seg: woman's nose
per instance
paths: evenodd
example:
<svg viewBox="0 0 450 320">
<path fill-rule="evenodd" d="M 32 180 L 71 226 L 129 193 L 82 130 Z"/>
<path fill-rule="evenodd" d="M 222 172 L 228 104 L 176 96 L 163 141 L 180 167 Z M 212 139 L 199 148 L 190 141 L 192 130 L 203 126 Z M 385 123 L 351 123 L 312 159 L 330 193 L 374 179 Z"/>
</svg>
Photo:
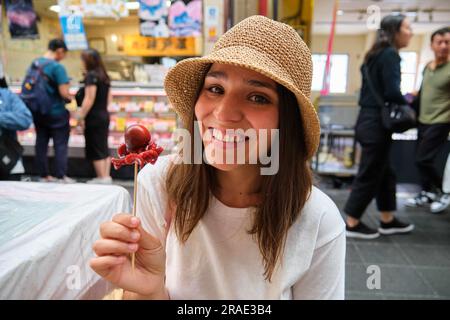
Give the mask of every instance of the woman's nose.
<svg viewBox="0 0 450 320">
<path fill-rule="evenodd" d="M 227 122 L 237 122 L 241 120 L 243 116 L 242 111 L 237 100 L 231 96 L 225 96 L 216 103 L 213 114 L 218 121 Z"/>
</svg>

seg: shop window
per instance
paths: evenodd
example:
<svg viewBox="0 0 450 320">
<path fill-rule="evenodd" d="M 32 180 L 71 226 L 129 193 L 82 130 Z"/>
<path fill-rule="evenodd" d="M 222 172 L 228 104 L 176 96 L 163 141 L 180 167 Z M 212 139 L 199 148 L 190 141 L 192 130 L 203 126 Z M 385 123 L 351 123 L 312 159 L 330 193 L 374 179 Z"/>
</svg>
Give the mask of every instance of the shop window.
<svg viewBox="0 0 450 320">
<path fill-rule="evenodd" d="M 415 90 L 415 86 L 417 67 L 417 52 L 403 51 L 405 52 L 400 52 L 401 62 L 401 92 L 404 94 L 410 93 Z"/>
<path fill-rule="evenodd" d="M 349 58 L 348 54 L 332 54 L 331 57 L 330 87 L 330 93 L 345 93 L 347 88 L 348 70 L 348 62 Z M 321 91 L 323 84 L 323 79 L 327 56 L 326 54 L 312 54 L 313 68 L 312 91 Z"/>
</svg>

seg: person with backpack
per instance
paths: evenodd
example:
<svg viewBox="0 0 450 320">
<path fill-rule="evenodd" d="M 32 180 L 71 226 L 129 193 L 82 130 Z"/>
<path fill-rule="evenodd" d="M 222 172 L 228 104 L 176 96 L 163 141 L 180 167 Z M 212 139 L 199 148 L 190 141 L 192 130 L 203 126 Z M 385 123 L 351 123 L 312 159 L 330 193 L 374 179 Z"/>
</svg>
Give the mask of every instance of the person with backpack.
<svg viewBox="0 0 450 320">
<path fill-rule="evenodd" d="M 33 61 L 28 71 L 22 86 L 22 91 L 21 96 L 25 103 L 32 113 L 36 132 L 35 155 L 35 164 L 42 181 L 51 182 L 56 182 L 73 183 L 74 180 L 66 176 L 68 156 L 68 144 L 70 132 L 70 125 L 69 123 L 70 115 L 64 104 L 71 102 L 71 97 L 69 92 L 70 80 L 64 67 L 60 62 L 64 59 L 68 50 L 63 40 L 59 39 L 52 39 L 48 45 L 48 51 L 42 56 Z M 52 137 L 55 154 L 55 171 L 54 177 L 49 174 L 48 161 L 47 157 L 48 145 L 50 139 Z"/>
</svg>

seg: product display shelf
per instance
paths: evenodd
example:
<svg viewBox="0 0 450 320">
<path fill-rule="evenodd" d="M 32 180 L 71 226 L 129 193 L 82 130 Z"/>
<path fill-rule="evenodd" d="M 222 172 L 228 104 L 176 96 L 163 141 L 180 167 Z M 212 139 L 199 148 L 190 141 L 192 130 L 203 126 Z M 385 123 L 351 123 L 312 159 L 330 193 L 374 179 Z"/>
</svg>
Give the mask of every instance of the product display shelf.
<svg viewBox="0 0 450 320">
<path fill-rule="evenodd" d="M 108 141 L 111 155 L 115 155 L 117 147 L 123 142 L 123 134 L 126 127 L 132 124 L 137 123 L 144 125 L 149 129 L 155 142 L 160 145 L 165 149 L 164 154 L 170 153 L 174 146 L 173 133 L 178 125 L 178 119 L 175 113 L 170 106 L 163 88 L 159 88 L 149 87 L 144 84 L 120 82 L 113 82 L 112 87 L 113 102 L 108 108 L 110 115 L 110 131 Z M 69 141 L 69 158 L 84 158 L 84 148 L 85 144 L 83 132 L 81 128 L 77 126 L 77 121 L 73 116 L 77 109 L 75 100 L 65 107 L 71 112 L 71 133 Z M 34 126 L 27 130 L 18 132 L 18 136 L 19 140 L 24 147 L 24 156 L 34 156 L 35 134 Z M 11 86 L 12 91 L 18 94 L 20 93 L 20 85 Z M 70 92 L 73 96 L 79 88 L 75 86 L 70 88 Z M 52 146 L 52 142 L 50 142 L 49 154 L 51 157 L 54 153 Z"/>
</svg>

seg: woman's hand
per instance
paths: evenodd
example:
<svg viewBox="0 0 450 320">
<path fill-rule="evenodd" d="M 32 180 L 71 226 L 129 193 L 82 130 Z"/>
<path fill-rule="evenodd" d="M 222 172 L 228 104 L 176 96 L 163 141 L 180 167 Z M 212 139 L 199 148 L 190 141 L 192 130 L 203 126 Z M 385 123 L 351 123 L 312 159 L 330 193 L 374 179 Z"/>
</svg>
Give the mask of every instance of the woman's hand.
<svg viewBox="0 0 450 320">
<path fill-rule="evenodd" d="M 78 120 L 78 123 L 77 123 L 79 127 L 83 130 L 85 129 L 85 120 Z"/>
<path fill-rule="evenodd" d="M 101 238 L 94 243 L 93 248 L 97 256 L 90 261 L 90 265 L 93 270 L 105 279 L 123 289 L 129 291 L 145 296 L 161 296 L 161 292 L 165 292 L 165 264 L 166 260 L 165 251 L 159 240 L 143 230 L 139 218 L 126 214 L 118 214 L 110 221 L 103 223 L 100 228 Z M 131 266 L 130 255 L 134 252 L 136 253 L 135 270 L 132 270 Z"/>
</svg>

